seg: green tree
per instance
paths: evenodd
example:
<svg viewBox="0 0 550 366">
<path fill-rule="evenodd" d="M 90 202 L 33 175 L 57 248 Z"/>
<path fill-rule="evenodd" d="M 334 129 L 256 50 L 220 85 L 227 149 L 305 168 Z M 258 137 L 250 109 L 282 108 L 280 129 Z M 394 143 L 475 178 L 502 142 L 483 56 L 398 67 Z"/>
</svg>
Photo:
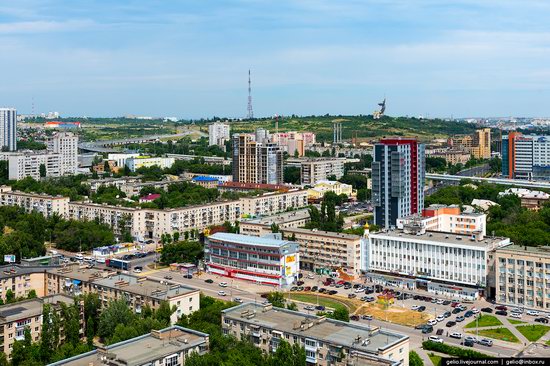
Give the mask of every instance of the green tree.
<svg viewBox="0 0 550 366">
<path fill-rule="evenodd" d="M 40 353 L 40 359 L 46 363 L 49 362 L 52 355 L 57 347 L 57 344 L 55 343 L 53 326 L 54 326 L 51 316 L 52 310 L 50 304 L 44 304 L 43 308 L 42 319 L 42 328 L 41 330 L 39 347 Z"/>
<path fill-rule="evenodd" d="M 113 336 L 117 324 L 130 324 L 133 319 L 133 314 L 124 300 L 117 300 L 109 303 L 109 305 L 101 312 L 98 331 L 98 335 L 104 340 L 108 339 Z"/>
<path fill-rule="evenodd" d="M 295 311 L 298 311 L 299 310 L 297 304 L 295 302 L 291 302 L 287 305 L 287 309 Z"/>
<path fill-rule="evenodd" d="M 8 289 L 5 294 L 6 302 L 8 304 L 15 302 L 15 296 L 14 292 L 10 289 Z"/>
<path fill-rule="evenodd" d="M 271 224 L 271 232 L 274 233 L 279 233 L 280 231 L 279 225 L 274 222 L 274 223 Z"/>
<path fill-rule="evenodd" d="M 45 164 L 40 164 L 39 169 L 39 174 L 41 178 L 42 178 L 46 177 L 47 173 L 46 167 Z"/>
<path fill-rule="evenodd" d="M 93 345 L 94 338 L 95 334 L 95 328 L 94 321 L 92 316 L 87 317 L 86 328 L 86 342 L 89 347 L 92 347 Z"/>
<path fill-rule="evenodd" d="M 409 365 L 412 366 L 424 366 L 423 360 L 421 358 L 415 351 L 410 351 L 409 354 Z"/>
<path fill-rule="evenodd" d="M 334 319 L 344 321 L 349 322 L 349 311 L 347 307 L 341 306 L 342 307 L 337 307 L 334 311 L 331 317 Z"/>
<path fill-rule="evenodd" d="M 167 265 L 173 263 L 184 263 L 182 262 L 196 263 L 203 258 L 204 254 L 203 246 L 199 242 L 193 241 L 181 241 L 173 243 L 168 243 L 164 244 L 161 253 L 160 263 Z"/>
<path fill-rule="evenodd" d="M 155 312 L 155 318 L 160 322 L 166 325 L 167 327 L 170 323 L 170 319 L 172 314 L 174 313 L 175 309 L 171 309 L 169 303 L 166 301 L 162 301 L 159 306 L 159 307 Z"/>
<path fill-rule="evenodd" d="M 284 168 L 283 175 L 283 179 L 285 183 L 296 184 L 300 184 L 301 180 L 301 171 L 299 167 L 289 166 L 288 166 Z"/>
<path fill-rule="evenodd" d="M 283 293 L 279 292 L 270 292 L 267 296 L 267 300 L 275 307 L 284 308 L 285 306 L 285 301 Z"/>
</svg>

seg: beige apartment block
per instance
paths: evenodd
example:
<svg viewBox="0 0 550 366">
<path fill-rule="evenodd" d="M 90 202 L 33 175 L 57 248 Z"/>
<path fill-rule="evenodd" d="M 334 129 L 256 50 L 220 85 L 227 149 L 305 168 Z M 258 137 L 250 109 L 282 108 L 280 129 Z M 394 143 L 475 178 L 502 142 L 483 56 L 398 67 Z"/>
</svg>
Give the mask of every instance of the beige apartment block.
<svg viewBox="0 0 550 366">
<path fill-rule="evenodd" d="M 538 247 L 527 247 L 516 245 L 510 245 L 505 247 L 497 249 L 495 253 L 495 265 L 494 269 L 495 283 L 495 298 L 497 303 L 520 307 L 545 311 L 550 311 L 550 246 Z"/>
<path fill-rule="evenodd" d="M 59 312 L 61 307 L 61 303 L 68 305 L 74 304 L 74 298 L 64 295 L 53 295 L 40 298 L 30 299 L 7 305 L 0 306 L 0 350 L 6 354 L 9 360 L 12 351 L 14 342 L 24 340 L 24 333 L 26 328 L 29 328 L 33 342 L 38 342 L 40 338 L 42 326 L 42 317 L 44 304 L 50 304 L 53 311 Z M 83 335 L 84 323 L 83 301 L 80 305 L 80 312 L 81 336 Z M 61 327 L 60 341 L 63 342 L 64 336 Z M 63 324 L 63 318 L 60 323 Z"/>
<path fill-rule="evenodd" d="M 278 346 L 282 341 L 303 346 L 306 353 L 306 364 L 323 366 L 394 365 L 409 366 L 409 337 L 376 327 L 372 327 L 344 322 L 295 311 L 252 303 L 246 303 L 222 311 L 222 330 L 225 335 L 229 335 L 241 340 L 249 340 L 257 347 L 269 354 L 276 351 Z"/>
<path fill-rule="evenodd" d="M 44 194 L 27 193 L 18 191 L 12 191 L 11 186 L 0 186 L 0 205 L 5 206 L 18 206 L 22 208 L 27 212 L 37 211 L 47 218 L 55 214 L 65 218 L 68 217 L 69 205 L 70 197 L 55 196 L 51 196 Z"/>
<path fill-rule="evenodd" d="M 89 293 L 97 293 L 104 307 L 111 301 L 122 299 L 126 300 L 130 308 L 137 313 L 141 313 L 143 307 L 148 306 L 156 310 L 162 301 L 167 301 L 171 308 L 176 309 L 171 318 L 171 322 L 175 323 L 180 316 L 190 314 L 199 309 L 200 290 L 167 281 L 161 281 L 119 273 L 94 269 L 83 268 L 77 265 L 70 265 L 62 268 L 48 269 L 46 279 L 47 294 L 64 294 L 72 296 Z"/>
<path fill-rule="evenodd" d="M 25 267 L 17 265 L 5 265 L 0 268 L 0 297 L 4 302 L 6 299 L 6 293 L 10 290 L 12 291 L 16 298 L 28 296 L 31 290 L 35 290 L 37 296 L 42 297 L 46 295 L 44 283 L 45 268 L 41 267 Z"/>
<path fill-rule="evenodd" d="M 292 189 L 287 192 L 267 193 L 260 196 L 250 197 L 246 197 L 239 199 L 242 203 L 242 214 L 253 216 L 269 216 L 292 209 L 297 209 L 305 207 L 308 205 L 307 196 L 307 190 Z"/>
</svg>

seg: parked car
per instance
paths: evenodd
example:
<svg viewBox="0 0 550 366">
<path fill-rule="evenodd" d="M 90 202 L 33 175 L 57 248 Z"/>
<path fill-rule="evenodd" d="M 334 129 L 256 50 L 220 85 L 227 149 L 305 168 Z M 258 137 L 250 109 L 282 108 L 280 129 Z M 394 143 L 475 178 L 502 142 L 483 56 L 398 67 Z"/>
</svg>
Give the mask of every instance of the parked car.
<svg viewBox="0 0 550 366">
<path fill-rule="evenodd" d="M 296 282 L 297 287 L 298 286 L 302 286 L 304 283 L 305 282 L 300 280 Z"/>
<path fill-rule="evenodd" d="M 468 347 L 472 347 L 474 346 L 474 342 L 470 340 L 464 340 L 462 343 L 463 345 Z"/>
<path fill-rule="evenodd" d="M 449 305 L 454 308 L 458 306 L 460 304 L 457 302 L 453 302 Z"/>
<path fill-rule="evenodd" d="M 465 320 L 465 317 L 463 316 L 457 316 L 455 320 L 457 322 L 461 322 Z"/>
<path fill-rule="evenodd" d="M 421 306 L 418 308 L 418 312 L 422 312 L 426 310 L 426 307 L 425 306 Z"/>
<path fill-rule="evenodd" d="M 476 337 L 470 336 L 468 336 L 463 339 L 468 340 L 469 340 L 475 343 L 478 343 L 478 339 Z"/>
<path fill-rule="evenodd" d="M 437 304 L 442 305 L 444 301 L 443 299 L 438 299 L 436 302 Z"/>
<path fill-rule="evenodd" d="M 360 288 L 356 288 L 355 291 L 356 293 L 360 293 L 365 291 L 365 288 L 364 288 L 358 287 Z"/>
<path fill-rule="evenodd" d="M 350 293 L 349 295 L 348 293 L 348 298 L 351 299 L 356 298 L 356 294 L 352 293 Z"/>
<path fill-rule="evenodd" d="M 318 289 L 318 286 L 313 286 L 312 288 L 311 286 L 311 291 L 314 292 L 318 291 L 319 287 Z"/>
<path fill-rule="evenodd" d="M 493 341 L 488 339 L 481 339 L 479 342 L 480 345 L 485 345 L 483 346 L 491 347 L 493 345 Z"/>
<path fill-rule="evenodd" d="M 447 318 L 451 316 L 451 312 L 447 311 L 442 315 L 446 318 Z"/>
<path fill-rule="evenodd" d="M 170 275 L 166 275 L 165 274 L 164 279 L 171 280 L 172 280 L 173 277 Z"/>
<path fill-rule="evenodd" d="M 496 306 L 495 309 L 498 310 L 506 311 L 507 309 L 507 307 L 503 305 L 499 305 L 501 306 Z"/>
<path fill-rule="evenodd" d="M 339 292 L 335 290 L 331 290 L 327 293 L 330 295 L 334 295 L 338 293 Z"/>
<path fill-rule="evenodd" d="M 317 291 L 320 293 L 325 293 L 328 291 L 324 288 L 321 288 Z"/>
<path fill-rule="evenodd" d="M 413 305 L 411 308 L 411 310 L 417 311 L 420 307 L 419 305 Z"/>
<path fill-rule="evenodd" d="M 457 314 L 461 312 L 462 311 L 458 308 L 455 308 L 452 310 L 452 314 Z"/>
<path fill-rule="evenodd" d="M 437 343 L 444 343 L 443 339 L 436 336 L 431 336 L 427 339 L 430 341 Z"/>
<path fill-rule="evenodd" d="M 452 327 L 457 324 L 456 323 L 455 321 L 449 321 L 446 323 L 446 327 Z"/>
<path fill-rule="evenodd" d="M 315 310 L 315 306 L 311 305 L 308 305 L 303 308 L 307 311 L 311 311 Z"/>
<path fill-rule="evenodd" d="M 497 315 L 507 316 L 508 315 L 507 311 L 503 310 L 498 310 L 494 313 Z"/>
<path fill-rule="evenodd" d="M 468 318 L 469 317 L 473 316 L 475 314 L 470 310 L 468 311 L 463 315 Z"/>
<path fill-rule="evenodd" d="M 228 286 L 227 282 L 220 282 L 219 285 L 221 287 L 227 287 Z"/>
<path fill-rule="evenodd" d="M 420 330 L 427 326 L 430 326 L 427 324 L 419 324 L 415 326 L 415 330 L 416 329 Z"/>
<path fill-rule="evenodd" d="M 192 274 L 186 274 L 182 276 L 184 277 L 183 278 L 187 279 L 191 279 L 193 278 Z"/>
<path fill-rule="evenodd" d="M 428 325 L 433 326 L 437 324 L 438 323 L 437 320 L 433 319 L 432 319 L 428 321 Z"/>
<path fill-rule="evenodd" d="M 550 321 L 546 318 L 541 318 L 543 317 L 534 319 L 535 322 L 539 322 L 541 323 L 548 324 L 549 322 Z"/>
<path fill-rule="evenodd" d="M 522 314 L 520 313 L 512 313 L 511 312 L 510 317 L 520 319 L 522 318 Z"/>
<path fill-rule="evenodd" d="M 538 316 L 539 314 L 539 312 L 534 310 L 530 310 L 526 311 L 526 314 L 532 316 Z"/>
<path fill-rule="evenodd" d="M 445 317 L 441 315 L 440 315 L 436 317 L 436 321 L 438 322 L 441 322 L 445 320 Z"/>
<path fill-rule="evenodd" d="M 427 334 L 433 332 L 433 327 L 430 325 L 426 326 L 422 329 L 422 333 L 424 334 Z"/>
<path fill-rule="evenodd" d="M 371 320 L 373 319 L 373 316 L 371 315 L 362 315 L 361 319 L 370 321 Z"/>
<path fill-rule="evenodd" d="M 353 316 L 350 316 L 350 320 L 357 321 L 359 321 L 360 317 L 359 319 L 359 316 L 355 315 L 351 315 Z"/>
<path fill-rule="evenodd" d="M 445 300 L 444 302 L 443 300 L 443 305 L 447 305 L 451 304 L 451 301 L 449 300 Z"/>
<path fill-rule="evenodd" d="M 440 330 L 439 328 L 436 332 L 436 335 L 441 336 L 439 335 L 443 335 L 444 331 L 441 327 Z"/>
<path fill-rule="evenodd" d="M 493 309 L 492 308 L 484 307 L 486 308 L 482 308 L 481 311 L 487 313 L 492 313 L 493 311 Z"/>
<path fill-rule="evenodd" d="M 461 339 L 462 338 L 462 334 L 457 332 L 451 332 L 449 335 L 450 339 L 451 338 Z"/>
<path fill-rule="evenodd" d="M 314 308 L 317 310 L 322 311 L 326 310 L 324 309 L 326 308 L 322 305 L 318 305 Z"/>
<path fill-rule="evenodd" d="M 212 279 L 206 279 L 205 282 L 210 284 L 214 282 Z"/>
<path fill-rule="evenodd" d="M 304 286 L 304 291 L 311 291 L 311 287 L 310 286 L 306 286 L 305 288 Z"/>
<path fill-rule="evenodd" d="M 371 302 L 375 301 L 375 298 L 372 296 L 367 296 L 366 299 L 367 302 Z"/>
</svg>

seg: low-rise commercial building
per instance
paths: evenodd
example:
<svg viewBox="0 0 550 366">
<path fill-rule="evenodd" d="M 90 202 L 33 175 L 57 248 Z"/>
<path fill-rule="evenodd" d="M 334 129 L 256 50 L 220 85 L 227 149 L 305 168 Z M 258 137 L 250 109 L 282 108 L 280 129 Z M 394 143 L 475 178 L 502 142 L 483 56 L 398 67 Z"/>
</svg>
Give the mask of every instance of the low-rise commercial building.
<svg viewBox="0 0 550 366">
<path fill-rule="evenodd" d="M 510 245 L 497 249 L 495 253 L 495 298 L 498 303 L 514 306 L 546 311 L 550 313 L 550 247 L 531 247 L 514 245 Z"/>
<path fill-rule="evenodd" d="M 143 167 L 148 168 L 155 166 L 157 166 L 162 169 L 170 168 L 174 163 L 176 159 L 169 157 L 149 157 L 140 156 L 136 157 L 131 157 L 126 159 L 126 165 L 130 171 L 134 172 Z"/>
<path fill-rule="evenodd" d="M 205 188 L 210 189 L 217 188 L 219 184 L 219 182 L 217 178 L 206 176 L 198 176 L 191 179 L 192 183 L 196 184 Z"/>
<path fill-rule="evenodd" d="M 314 201 L 318 201 L 322 199 L 327 192 L 332 192 L 338 195 L 344 194 L 350 199 L 355 198 L 356 194 L 354 191 L 352 186 L 347 184 L 336 181 L 322 180 L 316 183 L 314 187 L 308 189 L 308 199 Z"/>
<path fill-rule="evenodd" d="M 98 294 L 103 306 L 107 306 L 110 301 L 124 299 L 133 311 L 139 314 L 146 305 L 155 310 L 163 300 L 169 303 L 170 308 L 176 308 L 171 317 L 171 322 L 175 323 L 180 316 L 190 314 L 199 309 L 200 290 L 167 281 L 161 281 L 114 272 L 83 268 L 77 265 L 70 265 L 65 267 L 49 269 L 46 274 L 45 281 L 48 294 L 64 294 L 72 296 L 77 296 L 81 294 L 92 293 Z"/>
<path fill-rule="evenodd" d="M 414 231 L 432 231 L 472 235 L 484 237 L 486 234 L 486 214 L 480 213 L 463 213 L 458 205 L 445 206 L 447 205 L 432 205 L 423 210 L 421 215 L 413 215 L 397 219 L 396 224 L 397 228 L 407 231 L 412 227 Z"/>
<path fill-rule="evenodd" d="M 300 166 L 301 172 L 301 183 L 307 185 L 314 185 L 320 181 L 324 181 L 329 179 L 333 176 L 339 179 L 344 175 L 344 164 L 347 160 L 344 158 L 302 158 L 298 159 L 294 158 L 295 159 L 288 159 L 287 164 L 292 165 Z"/>
<path fill-rule="evenodd" d="M 279 239 L 274 237 L 257 237 L 219 232 L 206 238 L 205 253 L 208 271 L 219 275 L 261 283 L 283 286 L 290 285 L 296 281 L 299 269 L 300 257 L 298 250 L 298 245 L 294 242 Z"/>
<path fill-rule="evenodd" d="M 222 330 L 225 335 L 229 335 L 241 340 L 249 340 L 257 347 L 269 354 L 276 351 L 281 341 L 285 341 L 291 344 L 297 344 L 305 348 L 306 356 L 306 364 L 311 365 L 330 366 L 383 365 L 392 366 L 409 366 L 409 337 L 389 331 L 358 324 L 353 324 L 281 308 L 274 308 L 270 305 L 264 306 L 260 304 L 246 303 L 222 311 Z"/>
<path fill-rule="evenodd" d="M 154 330 L 147 334 L 107 346 L 99 347 L 95 350 L 53 363 L 48 366 L 113 366 L 117 365 L 134 366 L 150 365 L 183 366 L 189 356 L 194 353 L 202 356 L 209 351 L 209 334 L 177 326 L 172 326 L 161 330 Z"/>
<path fill-rule="evenodd" d="M 0 306 L 0 349 L 10 360 L 14 342 L 24 340 L 25 336 L 25 329 L 28 328 L 30 332 L 32 342 L 39 342 L 41 333 L 43 320 L 42 317 L 45 304 L 50 304 L 52 311 L 59 311 L 61 307 L 61 303 L 68 305 L 74 304 L 74 300 L 72 297 L 58 294 L 49 296 L 21 301 L 11 304 Z M 81 329 L 80 334 L 83 335 L 84 323 L 84 315 L 83 302 L 80 303 L 80 314 L 79 321 L 81 325 Z M 61 327 L 60 340 L 63 343 L 64 335 Z"/>
<path fill-rule="evenodd" d="M 475 299 L 480 295 L 484 294 L 488 281 L 490 262 L 489 254 L 500 247 L 510 244 L 510 239 L 497 237 L 476 238 L 466 235 L 436 232 L 411 232 L 407 233 L 402 230 L 387 230 L 369 234 L 366 270 L 414 279 L 412 286 L 425 289 L 433 293 L 469 299 Z"/>
</svg>

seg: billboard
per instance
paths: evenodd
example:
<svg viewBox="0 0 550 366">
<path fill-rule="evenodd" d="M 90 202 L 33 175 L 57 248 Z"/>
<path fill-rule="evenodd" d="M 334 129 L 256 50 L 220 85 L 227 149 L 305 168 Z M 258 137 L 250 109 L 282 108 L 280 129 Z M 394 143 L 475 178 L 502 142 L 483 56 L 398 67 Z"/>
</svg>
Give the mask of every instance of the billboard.
<svg viewBox="0 0 550 366">
<path fill-rule="evenodd" d="M 13 263 L 17 262 L 16 261 L 16 256 L 14 255 L 4 255 L 4 262 Z"/>
</svg>

